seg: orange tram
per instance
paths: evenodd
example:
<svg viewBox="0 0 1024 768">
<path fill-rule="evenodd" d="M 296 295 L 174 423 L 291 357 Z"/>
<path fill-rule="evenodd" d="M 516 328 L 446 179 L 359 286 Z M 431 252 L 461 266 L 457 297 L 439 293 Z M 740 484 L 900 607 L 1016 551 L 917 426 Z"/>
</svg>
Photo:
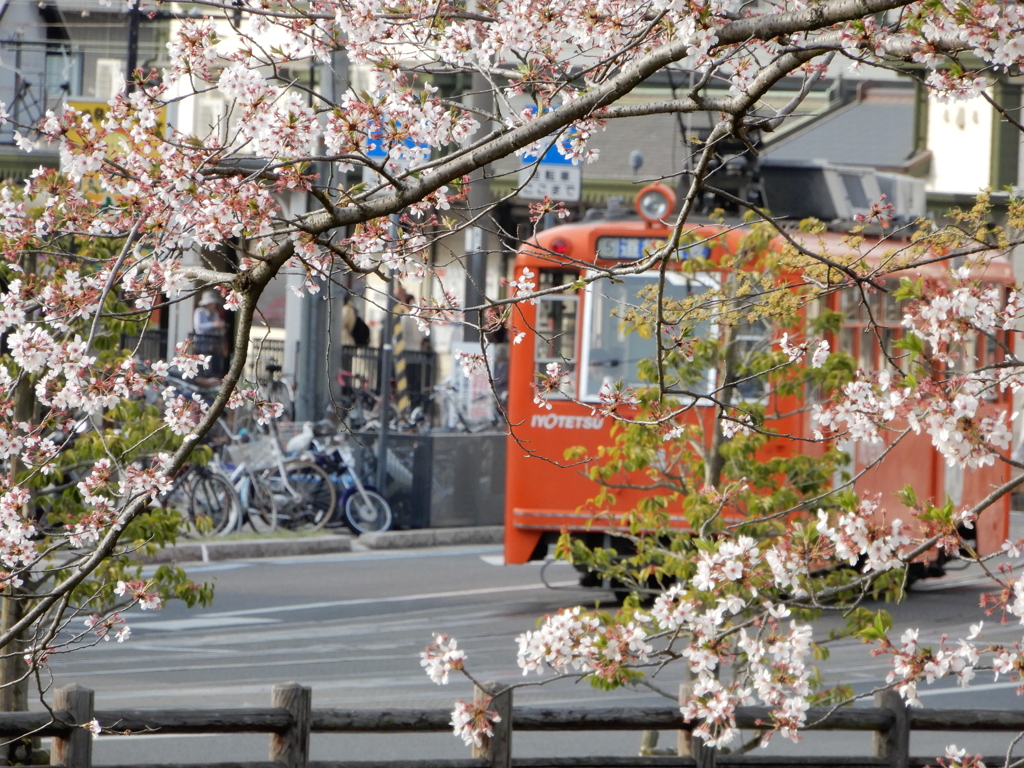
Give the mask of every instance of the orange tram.
<svg viewBox="0 0 1024 768">
<path fill-rule="evenodd" d="M 514 333 L 526 333 L 518 344 L 510 344 L 508 418 L 514 430 L 507 443 L 504 551 L 507 565 L 542 559 L 563 529 L 585 538 L 593 545 L 615 546 L 615 514 L 596 517 L 583 506 L 600 491 L 581 466 L 566 466 L 565 450 L 579 446 L 595 457 L 599 446 L 612 444 L 611 419 L 592 412 L 603 383 L 615 379 L 638 388 L 637 361 L 653 356 L 655 341 L 624 332 L 612 313 L 616 306 L 635 301 L 639 291 L 658 280 L 654 272 L 625 276 L 613 284 L 605 281 L 540 296 L 535 302 L 518 305 L 513 316 Z M 541 289 L 573 285 L 593 267 L 638 261 L 649 248 L 670 237 L 670 229 L 654 218 L 641 216 L 652 195 L 664 195 L 661 217 L 672 209 L 672 191 L 654 184 L 637 195 L 638 215 L 561 225 L 542 231 L 519 251 L 515 264 L 515 280 L 530 279 Z M 979 501 L 1010 476 L 1004 461 L 974 471 L 948 467 L 926 434 L 910 434 L 901 440 L 878 465 L 865 471 L 893 443 L 891 434 L 881 444 L 847 443 L 841 446 L 850 454 L 858 494 L 879 495 L 888 520 L 899 517 L 914 526 L 909 510 L 898 501 L 897 492 L 911 484 L 919 499 L 942 505 L 949 498 L 959 508 Z M 901 335 L 901 313 L 889 294 L 877 291 L 868 296 L 879 333 L 868 332 L 868 315 L 857 289 L 841 289 L 821 300 L 844 316 L 839 333 L 829 335 L 832 349 L 850 353 L 864 371 L 878 370 L 884 361 L 879 342 L 888 346 Z M 982 555 L 997 551 L 1009 535 L 1010 498 L 1008 494 L 978 518 L 975 547 Z M 534 403 L 533 385 L 551 362 L 558 362 L 568 374 L 564 397 L 549 397 L 550 410 Z M 790 416 L 772 426 L 799 439 L 813 436 L 811 409 L 792 398 L 777 405 Z M 714 238 L 713 245 L 699 245 L 702 257 L 713 260 L 742 237 L 744 231 L 697 223 L 698 242 Z M 1008 289 L 1014 283 L 1010 265 L 1003 257 L 990 259 L 980 278 Z M 887 276 L 894 287 L 901 277 L 947 280 L 947 266 L 935 262 Z M 999 343 L 980 336 L 969 351 L 977 365 L 996 362 L 1003 356 Z M 1010 392 L 1001 392 L 982 404 L 978 418 L 1012 408 Z M 799 445 L 809 451 L 822 450 L 814 444 L 780 439 L 763 448 L 767 455 L 783 455 Z M 640 490 L 616 490 L 613 513 L 635 508 Z M 842 233 L 821 234 L 831 253 L 844 249 Z M 936 576 L 942 564 L 933 562 L 925 573 Z M 768 394 L 767 408 L 772 412 L 775 394 Z"/>
</svg>

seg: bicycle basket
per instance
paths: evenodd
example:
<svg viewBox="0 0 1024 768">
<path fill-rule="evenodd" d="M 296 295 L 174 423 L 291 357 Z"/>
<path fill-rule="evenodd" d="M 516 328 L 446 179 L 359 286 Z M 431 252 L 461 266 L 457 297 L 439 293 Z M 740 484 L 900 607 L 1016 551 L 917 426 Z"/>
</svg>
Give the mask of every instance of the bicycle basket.
<svg viewBox="0 0 1024 768">
<path fill-rule="evenodd" d="M 225 447 L 230 461 L 237 466 L 245 465 L 249 470 L 257 471 L 274 467 L 277 463 L 278 450 L 274 437 L 267 436 L 256 438 L 248 442 L 238 442 Z"/>
</svg>

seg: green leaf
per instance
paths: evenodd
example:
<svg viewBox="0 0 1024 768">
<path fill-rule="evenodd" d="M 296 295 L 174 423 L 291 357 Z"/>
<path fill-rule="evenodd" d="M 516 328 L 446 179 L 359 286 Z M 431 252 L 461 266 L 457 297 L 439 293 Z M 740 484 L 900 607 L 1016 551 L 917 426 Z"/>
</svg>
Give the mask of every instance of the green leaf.
<svg viewBox="0 0 1024 768">
<path fill-rule="evenodd" d="M 894 342 L 893 346 L 897 349 L 901 349 L 909 351 L 919 355 L 923 355 L 925 351 L 925 345 L 923 339 L 915 333 L 909 331 L 905 336 Z"/>
<path fill-rule="evenodd" d="M 903 301 L 920 298 L 923 293 L 923 279 L 915 282 L 906 277 L 900 279 L 900 287 L 893 292 L 892 298 L 897 301 Z"/>
<path fill-rule="evenodd" d="M 910 508 L 916 508 L 918 505 L 918 499 L 916 493 L 911 485 L 908 484 L 896 494 L 901 503 Z"/>
</svg>

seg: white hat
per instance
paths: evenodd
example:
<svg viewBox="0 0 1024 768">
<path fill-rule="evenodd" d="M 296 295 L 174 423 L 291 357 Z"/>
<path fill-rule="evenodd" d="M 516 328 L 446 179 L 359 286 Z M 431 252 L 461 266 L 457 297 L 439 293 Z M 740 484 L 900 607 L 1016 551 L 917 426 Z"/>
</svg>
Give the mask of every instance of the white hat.
<svg viewBox="0 0 1024 768">
<path fill-rule="evenodd" d="M 207 290 L 201 295 L 198 306 L 204 306 L 210 304 L 220 305 L 223 302 L 220 296 L 215 290 Z"/>
</svg>

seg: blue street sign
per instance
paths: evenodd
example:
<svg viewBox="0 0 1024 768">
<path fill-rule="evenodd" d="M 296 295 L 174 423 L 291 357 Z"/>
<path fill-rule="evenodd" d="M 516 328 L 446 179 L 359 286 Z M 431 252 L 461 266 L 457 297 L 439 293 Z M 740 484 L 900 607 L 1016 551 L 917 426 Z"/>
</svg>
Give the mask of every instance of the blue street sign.
<svg viewBox="0 0 1024 768">
<path fill-rule="evenodd" d="M 542 140 L 548 144 L 538 163 L 537 155 L 524 155 L 521 159 L 523 164 L 518 173 L 520 189 L 518 194 L 519 198 L 540 200 L 547 197 L 553 200 L 565 202 L 575 202 L 580 199 L 582 183 L 582 169 L 578 167 L 578 162 L 568 158 L 558 149 L 567 150 L 570 143 L 565 137 L 567 132 L 562 132 L 557 136 Z"/>
<path fill-rule="evenodd" d="M 376 160 L 381 160 L 387 157 L 389 152 L 385 147 L 382 138 L 382 131 L 376 130 L 370 133 L 365 151 L 365 154 L 370 158 Z M 428 156 L 430 152 L 430 146 L 423 144 L 419 144 L 408 138 L 399 143 L 408 149 L 417 149 L 421 151 L 424 156 Z"/>
</svg>

